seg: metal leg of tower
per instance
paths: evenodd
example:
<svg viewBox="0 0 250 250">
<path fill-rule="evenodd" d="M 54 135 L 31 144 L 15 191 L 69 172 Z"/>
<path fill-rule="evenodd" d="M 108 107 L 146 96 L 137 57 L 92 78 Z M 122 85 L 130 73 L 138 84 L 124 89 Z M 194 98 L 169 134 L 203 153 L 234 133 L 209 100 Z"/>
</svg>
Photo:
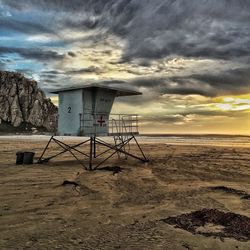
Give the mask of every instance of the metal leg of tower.
<svg viewBox="0 0 250 250">
<path fill-rule="evenodd" d="M 38 163 L 42 163 L 42 158 L 44 155 L 49 146 L 49 145 L 51 142 L 54 136 L 51 136 L 51 137 L 43 151 L 37 162 Z"/>
<path fill-rule="evenodd" d="M 96 137 L 93 138 L 94 142 L 93 140 L 94 144 L 94 154 L 93 155 L 95 159 L 96 157 Z"/>
<path fill-rule="evenodd" d="M 117 142 L 119 139 L 118 140 L 119 136 L 118 138 L 116 136 L 112 137 L 114 138 L 115 146 L 119 145 L 117 143 Z M 120 158 L 120 153 L 118 152 L 116 152 L 118 157 L 119 160 Z"/>
<path fill-rule="evenodd" d="M 149 161 L 145 155 L 139 144 L 134 135 L 133 134 L 133 139 L 134 139 L 137 145 L 140 150 L 142 155 L 144 158 L 145 162 L 148 162 Z"/>
<path fill-rule="evenodd" d="M 93 139 L 91 136 L 90 141 L 90 146 L 89 161 L 89 169 L 91 172 L 92 168 L 92 163 L 93 149 Z"/>
</svg>

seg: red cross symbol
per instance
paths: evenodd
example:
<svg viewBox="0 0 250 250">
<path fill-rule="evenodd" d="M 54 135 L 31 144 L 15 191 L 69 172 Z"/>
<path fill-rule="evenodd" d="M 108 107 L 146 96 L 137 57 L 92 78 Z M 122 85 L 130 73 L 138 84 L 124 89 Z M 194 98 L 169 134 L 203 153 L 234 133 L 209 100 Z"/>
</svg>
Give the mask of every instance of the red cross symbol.
<svg viewBox="0 0 250 250">
<path fill-rule="evenodd" d="M 101 115 L 99 120 L 97 121 L 100 125 L 100 127 L 103 127 L 103 124 L 105 124 L 105 120 L 103 120 L 103 116 Z"/>
</svg>

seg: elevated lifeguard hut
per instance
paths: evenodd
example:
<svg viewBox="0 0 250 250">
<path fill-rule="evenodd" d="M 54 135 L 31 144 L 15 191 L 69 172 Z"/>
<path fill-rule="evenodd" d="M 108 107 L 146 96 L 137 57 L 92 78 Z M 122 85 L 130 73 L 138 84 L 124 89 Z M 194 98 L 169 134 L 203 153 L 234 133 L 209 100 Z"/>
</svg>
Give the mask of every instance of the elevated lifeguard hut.
<svg viewBox="0 0 250 250">
<path fill-rule="evenodd" d="M 121 96 L 141 95 L 142 93 L 136 91 L 117 88 L 113 87 L 94 84 L 62 89 L 50 92 L 59 95 L 59 106 L 58 129 L 57 133 L 51 137 L 42 154 L 37 163 L 44 163 L 64 153 L 69 152 L 87 169 L 91 170 L 97 168 L 115 154 L 117 153 L 118 157 L 122 155 L 133 157 L 144 162 L 148 161 L 136 139 L 135 136 L 139 134 L 138 125 L 138 115 L 134 114 L 110 114 L 115 98 Z M 77 136 L 88 137 L 88 139 L 76 145 L 69 145 L 56 138 L 56 135 L 61 136 Z M 61 152 L 46 158 L 44 156 L 52 140 L 64 150 Z M 133 139 L 141 152 L 141 156 L 135 155 L 131 153 L 129 144 Z M 103 136 L 113 136 L 114 140 L 114 145 L 106 142 L 100 139 Z M 88 168 L 83 161 L 76 156 L 76 153 L 80 154 L 88 158 Z M 106 157 L 97 163 L 93 169 L 93 159 L 97 158 L 106 155 Z M 80 151 L 80 146 L 85 145 L 89 145 L 89 151 L 88 153 Z M 100 153 L 97 152 L 97 145 L 101 145 L 103 147 L 107 149 Z M 112 153 L 107 156 L 107 155 L 110 151 Z"/>
</svg>

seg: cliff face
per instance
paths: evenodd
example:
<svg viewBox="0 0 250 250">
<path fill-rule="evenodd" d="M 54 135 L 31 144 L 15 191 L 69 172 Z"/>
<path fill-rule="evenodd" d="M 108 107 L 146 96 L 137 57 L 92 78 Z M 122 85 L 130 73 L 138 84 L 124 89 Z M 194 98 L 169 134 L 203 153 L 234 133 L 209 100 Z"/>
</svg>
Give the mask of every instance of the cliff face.
<svg viewBox="0 0 250 250">
<path fill-rule="evenodd" d="M 50 101 L 52 100 L 46 98 L 44 92 L 38 88 L 36 81 L 25 78 L 22 74 L 13 72 L 0 71 L 0 130 L 3 131 L 6 126 L 17 130 L 28 130 L 34 128 L 41 130 L 48 131 L 55 131 L 57 124 L 57 107 Z"/>
</svg>

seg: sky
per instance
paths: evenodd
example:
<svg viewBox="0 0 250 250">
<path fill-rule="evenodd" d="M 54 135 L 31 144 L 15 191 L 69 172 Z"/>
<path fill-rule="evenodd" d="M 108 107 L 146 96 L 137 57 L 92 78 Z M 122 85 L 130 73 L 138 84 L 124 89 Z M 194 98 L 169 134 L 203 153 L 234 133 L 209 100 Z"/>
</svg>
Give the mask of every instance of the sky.
<svg viewBox="0 0 250 250">
<path fill-rule="evenodd" d="M 30 78 L 37 80 L 40 86 L 56 104 L 58 98 L 48 94 L 50 90 L 81 84 L 88 84 L 94 82 L 108 84 L 112 86 L 128 87 L 142 92 L 143 96 L 117 98 L 113 108 L 113 113 L 138 113 L 140 117 L 140 132 L 145 133 L 236 134 L 250 134 L 250 1 L 244 0 L 88 0 L 0 0 L 0 70 L 18 71 Z"/>
</svg>

